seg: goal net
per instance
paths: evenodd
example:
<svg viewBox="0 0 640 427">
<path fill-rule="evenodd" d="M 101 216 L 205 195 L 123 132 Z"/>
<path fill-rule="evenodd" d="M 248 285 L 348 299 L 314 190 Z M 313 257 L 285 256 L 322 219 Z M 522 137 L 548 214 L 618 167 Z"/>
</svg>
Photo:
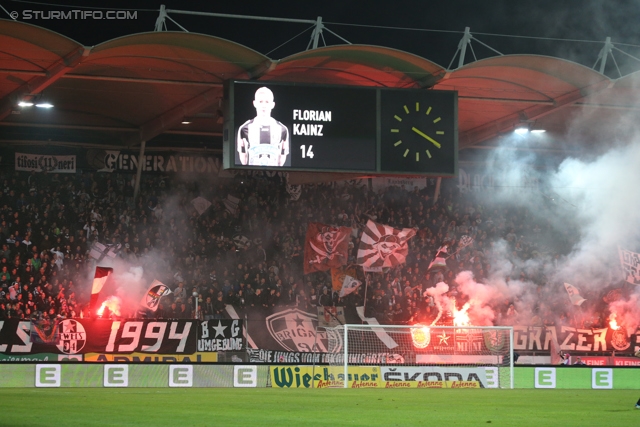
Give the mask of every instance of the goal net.
<svg viewBox="0 0 640 427">
<path fill-rule="evenodd" d="M 395 325 L 347 325 L 326 329 L 328 342 L 330 387 L 435 388 L 513 388 L 513 327 L 502 327 Z"/>
</svg>

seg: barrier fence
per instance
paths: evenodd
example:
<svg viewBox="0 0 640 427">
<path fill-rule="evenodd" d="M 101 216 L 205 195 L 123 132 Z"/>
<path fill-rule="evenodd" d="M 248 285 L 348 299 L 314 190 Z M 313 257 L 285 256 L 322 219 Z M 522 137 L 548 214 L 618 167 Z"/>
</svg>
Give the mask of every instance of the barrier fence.
<svg viewBox="0 0 640 427">
<path fill-rule="evenodd" d="M 343 380 L 342 374 L 333 375 L 330 367 L 301 365 L 263 365 L 181 364 L 75 363 L 16 363 L 12 364 L 0 364 L 0 387 L 45 388 L 83 387 L 114 388 L 122 387 L 161 388 L 189 387 L 282 388 L 317 388 L 340 387 Z M 480 368 L 409 367 L 360 366 L 349 368 L 349 388 L 496 388 L 494 367 Z M 515 372 L 515 388 L 544 389 L 640 389 L 640 368 L 562 367 L 516 367 Z"/>
</svg>

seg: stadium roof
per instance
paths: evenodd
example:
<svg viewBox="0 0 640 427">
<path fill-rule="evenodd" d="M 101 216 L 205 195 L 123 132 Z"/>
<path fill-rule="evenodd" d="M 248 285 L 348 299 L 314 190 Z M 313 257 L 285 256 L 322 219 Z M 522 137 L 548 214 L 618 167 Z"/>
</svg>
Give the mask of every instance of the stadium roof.
<svg viewBox="0 0 640 427">
<path fill-rule="evenodd" d="M 47 29 L 15 21 L 0 20 L 0 145 L 39 144 L 110 148 L 137 147 L 144 139 L 148 149 L 222 150 L 222 84 L 227 79 L 268 80 L 429 89 L 457 90 L 459 95 L 459 127 L 460 149 L 492 148 L 498 137 L 522 125 L 546 130 L 554 142 L 545 145 L 544 150 L 567 152 L 593 147 L 611 141 L 612 135 L 601 130 L 612 128 L 624 115 L 627 125 L 639 122 L 639 111 L 635 105 L 640 93 L 640 74 L 636 73 L 614 80 L 596 71 L 567 60 L 536 55 L 504 55 L 472 62 L 452 71 L 417 55 L 380 46 L 362 45 L 339 45 L 308 50 L 277 61 L 239 44 L 212 36 L 182 32 L 155 32 L 135 34 L 88 47 Z M 50 109 L 18 107 L 20 101 L 50 102 L 56 106 Z M 577 145 L 559 145 L 568 134 Z M 587 115 L 590 119 L 574 125 L 573 117 Z"/>
</svg>

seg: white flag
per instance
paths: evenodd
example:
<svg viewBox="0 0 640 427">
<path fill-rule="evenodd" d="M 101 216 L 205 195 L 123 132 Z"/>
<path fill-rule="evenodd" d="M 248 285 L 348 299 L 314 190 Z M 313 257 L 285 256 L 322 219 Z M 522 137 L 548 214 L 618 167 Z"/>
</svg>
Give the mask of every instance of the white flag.
<svg viewBox="0 0 640 427">
<path fill-rule="evenodd" d="M 191 203 L 194 207 L 198 213 L 200 215 L 201 215 L 210 207 L 212 203 L 202 197 L 198 197 L 191 200 Z"/>
<path fill-rule="evenodd" d="M 577 305 L 580 306 L 586 299 L 582 298 L 580 294 L 578 289 L 572 285 L 564 282 L 564 286 L 566 290 L 573 305 Z"/>
<path fill-rule="evenodd" d="M 345 275 L 345 277 L 343 281 L 342 289 L 340 290 L 339 297 L 343 297 L 357 290 L 357 289 L 362 283 L 354 278 L 348 275 Z"/>
<path fill-rule="evenodd" d="M 636 285 L 640 285 L 640 254 L 630 251 L 623 249 L 619 247 L 619 254 L 620 258 L 621 266 L 624 272 L 624 280 L 629 283 Z"/>
<path fill-rule="evenodd" d="M 157 310 L 160 300 L 164 296 L 168 295 L 172 293 L 168 286 L 157 280 L 154 280 L 143 297 L 141 301 L 141 305 L 150 310 L 154 312 Z"/>
<path fill-rule="evenodd" d="M 286 189 L 290 196 L 291 196 L 291 200 L 297 201 L 300 198 L 302 189 L 300 185 L 294 185 L 286 184 Z"/>
<path fill-rule="evenodd" d="M 121 248 L 121 244 L 113 245 L 105 245 L 98 242 L 94 242 L 91 247 L 89 253 L 89 257 L 94 259 L 99 263 L 103 261 L 105 257 L 108 257 L 114 259 Z"/>
<path fill-rule="evenodd" d="M 240 203 L 240 199 L 229 194 L 225 200 L 223 202 L 225 206 L 225 209 L 232 215 L 236 213 L 238 209 L 238 204 Z"/>
</svg>

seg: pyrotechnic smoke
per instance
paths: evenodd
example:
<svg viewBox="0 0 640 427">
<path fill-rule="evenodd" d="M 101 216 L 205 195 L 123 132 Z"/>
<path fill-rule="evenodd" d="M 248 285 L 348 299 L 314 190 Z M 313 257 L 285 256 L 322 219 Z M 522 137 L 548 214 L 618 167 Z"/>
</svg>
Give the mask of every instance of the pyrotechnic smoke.
<svg viewBox="0 0 640 427">
<path fill-rule="evenodd" d="M 498 189 L 493 192 L 483 192 L 478 199 L 486 207 L 483 219 L 505 224 L 503 231 L 484 253 L 491 266 L 484 284 L 475 283 L 470 274 L 458 278 L 461 291 L 473 301 L 469 312 L 472 322 L 496 322 L 495 310 L 500 299 L 511 299 L 524 322 L 537 312 L 552 316 L 564 311 L 576 316 L 590 317 L 589 310 L 597 310 L 602 291 L 610 285 L 621 286 L 617 249 L 619 245 L 636 252 L 640 251 L 640 193 L 636 188 L 640 178 L 640 133 L 630 119 L 621 114 L 619 122 L 600 130 L 610 136 L 607 142 L 608 151 L 595 154 L 584 150 L 553 165 L 530 151 L 517 149 L 532 142 L 516 136 L 504 138 L 500 147 L 493 152 L 483 173 L 495 177 Z M 627 300 L 610 305 L 609 310 L 618 314 L 618 322 L 631 332 L 640 324 L 639 296 L 635 294 Z M 513 242 L 502 240 L 513 223 L 515 240 L 539 242 L 538 252 L 528 260 L 523 260 L 514 253 Z M 564 282 L 574 284 L 588 301 L 579 308 L 572 306 L 563 287 Z M 570 132 L 567 141 L 540 140 L 535 143 L 541 146 L 556 144 L 578 147 L 584 142 L 569 140 L 580 132 Z M 588 111 L 583 117 L 578 116 L 572 124 L 572 129 L 581 129 L 590 116 Z M 535 232 L 526 226 L 532 223 L 542 224 L 542 230 Z M 498 212 L 509 212 L 505 217 L 491 218 L 494 209 Z M 624 134 L 615 129 L 625 129 Z"/>
<path fill-rule="evenodd" d="M 105 312 L 105 308 L 109 310 L 113 315 L 118 316 L 122 315 L 121 307 L 122 309 L 122 302 L 120 298 L 112 295 L 107 298 L 101 305 L 97 312 L 98 316 L 103 316 L 104 312 Z"/>
<path fill-rule="evenodd" d="M 467 271 L 463 271 L 457 275 L 455 280 L 458 285 L 458 290 L 464 295 L 469 296 L 469 307 L 468 312 L 470 324 L 477 326 L 489 326 L 494 324 L 495 316 L 494 311 L 489 304 L 498 304 L 503 297 L 503 293 L 497 287 L 493 287 L 478 283 L 474 280 L 471 272 Z"/>
<path fill-rule="evenodd" d="M 443 313 L 443 311 L 449 308 L 450 300 L 445 294 L 449 291 L 449 286 L 443 282 L 438 282 L 435 287 L 428 288 L 423 295 L 432 297 L 435 305 L 438 310 L 437 316 L 434 320 L 431 325 L 436 325 L 440 319 Z"/>
<path fill-rule="evenodd" d="M 172 176 L 170 190 L 165 191 L 163 185 L 153 187 L 143 182 L 141 196 L 145 209 L 137 213 L 147 217 L 146 225 L 139 216 L 134 222 L 132 210 L 121 212 L 124 222 L 131 222 L 129 232 L 129 247 L 122 247 L 116 258 L 106 257 L 100 261 L 99 265 L 113 268 L 113 273 L 106 288 L 101 291 L 102 300 L 114 295 L 120 299 L 122 316 L 134 316 L 140 307 L 140 302 L 149 285 L 156 279 L 171 287 L 188 277 L 188 291 L 203 277 L 205 264 L 198 256 L 204 254 L 203 243 L 192 249 L 194 230 L 198 221 L 206 221 L 198 225 L 208 226 L 211 216 L 205 215 L 199 217 L 190 201 L 199 196 L 215 203 L 208 212 L 217 207 L 216 203 L 227 195 L 227 187 L 219 184 L 225 181 L 214 177 L 205 177 L 186 174 Z M 94 272 L 89 272 L 78 296 L 80 300 L 87 300 Z M 232 267 L 221 260 L 215 264 L 221 273 L 225 267 Z M 156 204 L 147 204 L 148 200 L 157 200 Z M 138 236 L 139 242 L 134 245 L 132 240 Z M 184 253 L 184 258 L 180 259 L 178 253 Z M 137 245 L 139 250 L 136 254 L 133 249 Z M 151 240 L 148 245 L 146 239 Z"/>
<path fill-rule="evenodd" d="M 640 298 L 638 293 L 632 294 L 628 300 L 621 300 L 610 303 L 609 308 L 616 320 L 619 326 L 625 329 L 628 336 L 634 334 L 640 325 Z"/>
</svg>

